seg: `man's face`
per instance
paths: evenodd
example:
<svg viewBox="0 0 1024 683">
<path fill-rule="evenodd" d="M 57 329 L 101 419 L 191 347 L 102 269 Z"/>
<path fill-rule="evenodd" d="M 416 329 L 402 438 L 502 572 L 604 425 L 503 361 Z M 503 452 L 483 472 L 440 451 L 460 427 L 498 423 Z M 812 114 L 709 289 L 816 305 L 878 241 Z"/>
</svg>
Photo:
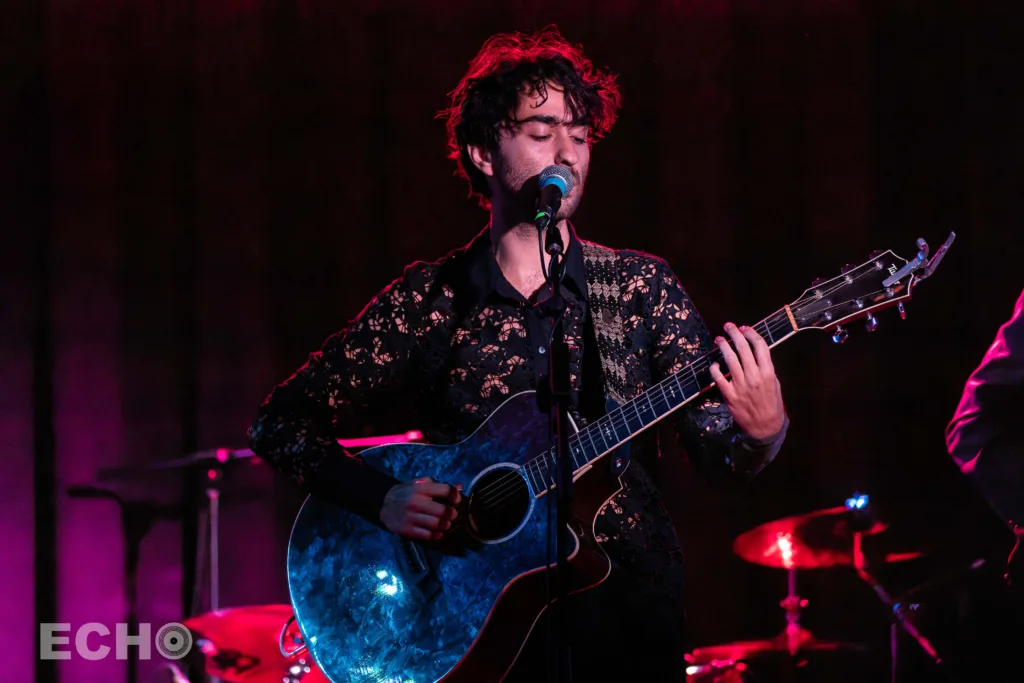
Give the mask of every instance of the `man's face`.
<svg viewBox="0 0 1024 683">
<path fill-rule="evenodd" d="M 590 152 L 587 127 L 571 121 L 566 105 L 562 88 L 556 84 L 548 83 L 545 102 L 538 93 L 521 93 L 513 125 L 499 136 L 497 152 L 492 155 L 493 167 L 492 193 L 500 192 L 512 204 L 519 206 L 527 218 L 532 218 L 538 193 L 537 177 L 548 165 L 561 165 L 570 170 L 574 178 L 573 189 L 563 198 L 556 220 L 568 219 L 576 210 L 581 200 L 589 166 Z"/>
</svg>

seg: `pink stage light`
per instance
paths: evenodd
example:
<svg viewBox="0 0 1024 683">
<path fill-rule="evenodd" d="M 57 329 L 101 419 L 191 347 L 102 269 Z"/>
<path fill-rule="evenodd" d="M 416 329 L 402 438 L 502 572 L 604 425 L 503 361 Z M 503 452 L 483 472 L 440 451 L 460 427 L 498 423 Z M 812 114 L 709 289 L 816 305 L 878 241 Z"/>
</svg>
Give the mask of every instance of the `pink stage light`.
<svg viewBox="0 0 1024 683">
<path fill-rule="evenodd" d="M 403 434 L 389 435 L 350 439 L 338 439 L 338 443 L 344 447 L 349 448 L 357 448 L 370 447 L 389 444 L 420 441 L 423 437 L 422 431 L 417 430 L 411 430 Z"/>
</svg>

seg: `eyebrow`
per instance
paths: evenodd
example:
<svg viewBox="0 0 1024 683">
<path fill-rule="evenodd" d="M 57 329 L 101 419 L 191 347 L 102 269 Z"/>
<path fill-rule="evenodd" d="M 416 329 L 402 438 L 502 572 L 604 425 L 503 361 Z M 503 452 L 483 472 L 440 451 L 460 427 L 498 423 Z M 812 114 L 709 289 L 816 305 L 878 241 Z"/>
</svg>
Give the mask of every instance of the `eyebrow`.
<svg viewBox="0 0 1024 683">
<path fill-rule="evenodd" d="M 552 126 L 565 125 L 568 127 L 586 127 L 585 123 L 581 121 L 573 121 L 566 123 L 552 115 L 533 115 L 524 118 L 515 120 L 515 123 L 521 124 L 531 122 L 537 122 Z"/>
</svg>

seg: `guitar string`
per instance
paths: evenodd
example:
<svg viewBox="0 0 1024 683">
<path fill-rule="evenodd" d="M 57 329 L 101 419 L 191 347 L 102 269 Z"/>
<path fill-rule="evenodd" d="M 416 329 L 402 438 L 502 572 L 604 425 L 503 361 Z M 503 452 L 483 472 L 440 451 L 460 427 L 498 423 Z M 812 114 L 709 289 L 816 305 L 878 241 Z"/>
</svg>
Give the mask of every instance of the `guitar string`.
<svg viewBox="0 0 1024 683">
<path fill-rule="evenodd" d="M 533 458 L 520 468 L 511 472 L 474 493 L 475 496 L 486 492 L 490 495 L 482 496 L 485 500 L 481 502 L 481 507 L 477 508 L 482 511 L 494 508 L 510 497 L 515 495 L 518 488 L 517 484 L 526 484 L 520 471 L 525 469 L 528 477 L 532 476 L 528 468 L 533 464 L 537 473 L 547 486 L 546 491 L 555 489 L 555 483 L 548 484 L 548 478 L 549 472 L 547 458 L 553 455 L 553 450 L 549 449 L 540 455 Z M 616 430 L 618 426 L 624 426 L 632 434 L 632 428 L 629 423 L 629 419 L 625 415 L 625 409 L 632 404 L 642 427 L 647 427 L 649 423 L 645 423 L 635 402 L 641 398 L 646 397 L 656 420 L 673 409 L 666 399 L 664 385 L 670 380 L 675 380 L 679 383 L 680 375 L 684 374 L 684 368 L 679 371 L 671 375 L 650 390 L 633 399 L 622 406 L 595 421 L 592 425 L 573 436 L 573 440 L 580 442 L 580 434 L 591 429 L 606 419 L 611 425 L 612 434 L 618 439 Z M 708 358 L 716 353 L 720 349 L 716 349 L 696 360 L 685 368 L 690 370 L 691 380 L 679 387 L 681 388 L 695 382 L 700 388 L 700 381 L 696 374 L 709 367 Z M 659 390 L 655 397 L 659 399 L 659 405 L 668 405 L 669 411 L 659 414 L 651 400 L 651 394 L 655 394 L 655 389 Z M 767 325 L 774 317 L 782 315 L 785 310 L 781 310 L 768 316 L 759 325 L 763 324 L 765 328 L 770 333 L 773 328 Z M 588 432 L 593 449 L 602 455 L 616 448 L 618 443 L 602 451 Z M 814 312 L 818 314 L 845 304 L 845 301 Z M 843 283 L 830 290 L 823 292 L 822 297 L 829 294 L 849 283 Z M 790 327 L 787 319 L 780 328 L 774 328 L 776 332 Z M 529 481 L 530 488 L 537 490 L 534 497 L 538 497 L 540 493 L 539 488 Z M 602 442 L 604 440 L 606 447 L 608 442 L 603 431 L 598 429 Z M 570 454 L 573 459 L 573 464 L 576 465 L 575 456 L 572 451 L 572 444 L 570 444 Z M 623 421 L 617 425 L 615 421 L 617 412 Z M 795 308 L 797 313 L 810 306 L 810 305 Z M 873 271 L 870 270 L 856 278 L 864 277 Z M 707 366 L 694 370 L 694 366 L 699 366 L 703 363 Z M 585 461 L 591 463 L 596 458 Z M 494 497 L 499 493 L 504 494 L 499 497 Z M 581 451 L 586 447 L 580 447 Z"/>
<path fill-rule="evenodd" d="M 474 495 L 481 494 L 485 492 L 490 492 L 490 496 L 484 496 L 485 499 L 490 498 L 487 502 L 482 504 L 481 510 L 489 509 L 511 496 L 515 495 L 518 483 L 524 483 L 520 470 L 525 469 L 528 476 L 532 476 L 529 469 L 532 464 L 542 480 L 547 485 L 546 492 L 555 488 L 554 483 L 548 484 L 547 480 L 550 472 L 548 468 L 548 457 L 553 455 L 553 450 L 549 449 L 540 455 L 533 458 L 519 469 L 511 472 L 503 477 L 479 490 Z M 665 397 L 665 388 L 663 385 L 673 378 L 679 384 L 680 375 L 685 373 L 682 368 L 680 371 L 671 375 L 650 390 L 633 399 L 622 406 L 595 421 L 592 425 L 573 436 L 573 439 L 578 442 L 580 441 L 579 435 L 595 426 L 607 419 L 611 426 L 611 431 L 617 440 L 619 438 L 616 430 L 621 426 L 625 426 L 628 433 L 632 434 L 632 428 L 629 423 L 629 419 L 625 414 L 625 410 L 631 403 L 643 428 L 647 426 L 644 421 L 635 402 L 643 397 L 647 398 L 655 419 L 661 417 L 668 412 L 659 415 L 651 400 L 650 395 L 655 393 L 655 389 L 659 389 L 659 394 L 658 398 L 669 405 L 669 412 L 673 409 Z M 692 369 L 696 366 L 700 366 L 702 363 L 707 363 L 708 358 L 715 355 L 716 351 L 721 351 L 716 349 L 694 361 L 690 365 L 686 366 L 692 376 L 692 380 L 688 381 L 686 385 L 681 385 L 680 389 L 696 381 L 698 387 L 700 387 L 700 380 L 696 373 L 701 372 L 707 368 Z M 784 314 L 784 310 L 781 310 L 766 317 L 764 321 L 754 326 L 756 330 L 757 325 L 763 325 L 770 335 L 772 329 L 767 323 L 777 316 Z M 597 445 L 589 431 L 587 434 L 591 441 L 591 446 L 602 455 L 614 449 L 620 442 L 602 451 Z M 815 312 L 817 314 L 844 305 L 846 302 L 839 304 L 835 304 L 819 310 Z M 831 293 L 849 283 L 844 283 L 822 293 L 822 297 Z M 605 432 L 598 428 L 601 439 L 607 447 L 608 442 Z M 776 328 L 775 332 L 791 327 L 786 320 L 781 328 Z M 529 482 L 530 487 L 537 490 L 535 497 L 540 496 L 539 487 L 533 485 L 533 482 Z M 495 498 L 496 493 L 504 493 L 508 490 L 510 486 L 512 490 L 499 498 Z M 576 465 L 575 459 L 575 455 L 572 450 L 572 444 L 570 444 L 570 454 L 573 459 L 573 464 Z M 615 421 L 616 417 L 622 417 L 622 422 L 617 425 Z M 855 279 L 863 277 L 873 272 L 869 270 Z M 797 313 L 810 306 L 797 307 Z M 594 459 L 590 459 L 585 462 L 592 462 Z M 586 446 L 582 446 L 579 450 L 583 450 Z M 496 492 L 495 487 L 500 487 Z M 628 438 L 621 441 L 623 442 L 628 440 Z M 543 463 L 543 469 L 540 467 Z M 878 291 L 871 294 L 879 293 Z M 709 367 L 710 363 L 706 365 Z"/>
<path fill-rule="evenodd" d="M 658 419 L 674 409 L 665 394 L 665 385 L 672 379 L 682 388 L 694 383 L 700 388 L 700 379 L 697 374 L 709 368 L 712 363 L 721 361 L 708 359 L 717 354 L 721 356 L 721 350 L 716 348 L 664 379 L 649 390 L 631 400 L 600 418 L 590 425 L 571 437 L 570 441 L 580 442 L 580 435 L 586 432 L 594 449 L 602 455 L 614 449 L 627 438 L 601 451 L 594 440 L 590 432 L 602 422 L 607 421 L 610 425 L 612 434 L 617 438 L 616 426 L 623 426 L 632 433 L 632 428 L 625 414 L 625 409 L 632 405 L 642 426 L 647 427 L 649 423 L 645 423 L 636 402 L 642 398 L 647 398 L 654 419 Z M 543 491 L 548 492 L 556 488 L 555 483 L 548 484 L 548 457 L 553 455 L 553 449 L 549 449 L 540 455 L 534 457 L 523 465 L 479 490 L 474 492 L 474 497 L 486 493 L 479 507 L 474 506 L 475 510 L 483 511 L 503 507 L 517 494 L 520 484 L 531 489 L 540 489 L 528 479 L 532 476 L 528 468 L 533 465 L 546 487 Z M 780 309 L 753 326 L 755 330 L 761 325 L 773 337 L 774 333 L 792 328 L 784 309 Z M 821 296 L 826 296 L 878 270 L 875 268 L 823 292 Z M 817 302 L 818 298 L 803 306 L 796 305 L 790 309 L 796 315 Z M 659 413 L 650 397 L 653 393 L 659 404 L 668 408 L 667 412 Z M 815 314 L 820 314 L 843 305 L 848 302 L 843 302 L 817 310 Z M 684 377 L 686 384 L 680 384 L 680 376 L 688 370 L 692 379 Z M 605 433 L 598 429 L 601 439 L 607 445 Z M 570 442 L 570 456 L 576 466 L 575 457 Z M 448 531 L 453 531 L 462 526 L 454 523 Z M 886 291 L 879 290 L 864 296 L 869 297 Z M 534 492 L 534 499 L 538 498 L 542 493 L 538 490 Z M 621 423 L 615 424 L 616 417 L 621 417 Z M 578 450 L 583 451 L 586 446 L 581 446 Z M 779 321 L 769 322 L 778 317 Z M 524 481 L 523 469 L 527 479 Z M 592 462 L 597 457 L 586 462 Z M 776 326 L 776 322 L 782 323 Z"/>
<path fill-rule="evenodd" d="M 474 492 L 472 496 L 482 498 L 479 505 L 474 505 L 474 511 L 486 511 L 505 506 L 516 496 L 520 488 L 539 489 L 538 487 L 524 479 L 523 470 L 527 477 L 531 476 L 529 469 L 532 465 L 541 479 L 546 483 L 550 472 L 547 468 L 547 457 L 554 454 L 550 449 L 540 455 L 535 457 L 519 468 L 503 476 L 497 480 Z M 659 413 L 649 395 L 653 394 L 659 406 L 668 409 L 672 408 L 662 385 L 669 380 L 674 380 L 681 384 L 680 379 L 687 379 L 685 386 L 695 383 L 700 386 L 697 374 L 706 368 L 695 370 L 692 367 L 716 352 L 712 351 L 659 383 L 640 396 L 646 396 L 656 417 L 660 417 L 668 412 Z M 631 429 L 623 409 L 632 404 L 632 400 L 588 426 L 586 430 L 592 429 L 602 421 L 608 419 L 613 425 L 613 435 L 615 413 L 621 413 L 622 423 L 618 425 Z M 467 519 L 462 517 L 460 522 L 453 523 L 447 531 L 451 532 L 461 528 Z M 614 449 L 615 445 L 601 452 L 595 441 L 591 439 L 592 448 L 602 454 Z M 784 323 L 773 330 L 777 332 L 791 327 L 787 319 Z M 556 489 L 553 481 L 544 491 L 550 491 Z M 577 442 L 584 429 L 571 438 Z M 690 370 L 693 378 L 686 378 L 684 370 Z M 648 424 L 637 414 L 644 428 Z M 535 499 L 541 495 L 539 491 L 533 495 Z M 543 462 L 543 470 L 538 462 Z M 571 456 L 575 465 L 575 456 Z M 602 440 L 607 443 L 602 434 Z"/>
<path fill-rule="evenodd" d="M 668 380 L 675 379 L 678 384 L 679 376 L 688 370 L 692 376 L 692 380 L 700 384 L 700 380 L 697 374 L 710 367 L 711 363 L 722 361 L 720 349 L 716 348 L 699 358 L 675 373 L 667 377 L 649 390 L 631 400 L 622 406 L 597 419 L 589 426 L 570 438 L 579 441 L 579 435 L 584 432 L 588 432 L 587 436 L 590 438 L 592 447 L 602 453 L 612 450 L 614 446 L 603 451 L 600 450 L 588 430 L 593 431 L 592 429 L 598 426 L 601 422 L 606 420 L 611 423 L 611 432 L 618 439 L 617 429 L 622 426 L 625 426 L 627 430 L 631 430 L 629 423 L 629 418 L 625 416 L 626 408 L 633 404 L 633 408 L 641 422 L 643 421 L 635 402 L 644 397 L 654 392 L 660 385 L 667 384 Z M 773 337 L 772 332 L 778 332 L 782 329 L 786 329 L 791 328 L 786 319 L 784 308 L 766 317 L 765 320 L 754 325 L 755 330 L 759 325 L 763 325 L 770 338 Z M 546 468 L 547 464 L 545 457 L 552 454 L 552 450 L 550 449 L 544 453 L 535 457 L 526 463 L 523 467 L 528 468 L 532 463 L 536 468 L 538 473 L 543 477 L 544 473 L 540 468 L 540 464 L 536 461 L 541 461 Z M 769 327 L 767 323 L 777 316 L 780 317 L 782 322 L 782 328 L 777 328 Z M 843 287 L 850 283 L 843 283 L 823 292 L 821 296 L 826 296 Z M 503 480 L 499 480 L 487 485 L 476 493 L 481 493 L 501 484 Z M 844 304 L 835 304 L 824 309 L 821 309 L 815 313 L 820 313 L 840 306 Z M 810 304 L 800 307 L 798 305 L 794 307 L 796 313 L 802 312 L 802 308 L 808 308 Z M 601 429 L 598 429 L 602 440 L 607 446 L 607 440 Z M 513 480 L 519 479 L 516 473 L 510 473 L 507 477 Z M 718 353 L 719 359 L 708 361 L 708 359 Z M 873 271 L 869 271 L 861 275 L 857 276 L 857 280 Z M 617 417 L 621 417 L 621 422 L 617 424 L 615 421 Z M 573 458 L 573 464 L 575 465 L 575 455 L 570 452 L 570 454 Z M 661 387 L 662 395 L 665 387 Z M 592 459 L 587 461 L 591 463 Z M 682 385 L 678 388 L 682 389 Z"/>
</svg>

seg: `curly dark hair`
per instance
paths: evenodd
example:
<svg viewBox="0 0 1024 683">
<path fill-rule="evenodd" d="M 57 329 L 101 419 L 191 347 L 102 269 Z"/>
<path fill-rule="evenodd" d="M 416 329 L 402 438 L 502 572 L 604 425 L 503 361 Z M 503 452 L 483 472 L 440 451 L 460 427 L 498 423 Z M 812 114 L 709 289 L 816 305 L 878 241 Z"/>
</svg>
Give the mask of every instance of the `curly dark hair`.
<svg viewBox="0 0 1024 683">
<path fill-rule="evenodd" d="M 596 70 L 581 48 L 566 41 L 555 26 L 551 25 L 531 34 L 515 33 L 497 34 L 488 39 L 471 62 L 468 71 L 450 95 L 452 104 L 438 115 L 447 119 L 449 157 L 457 162 L 456 174 L 470 182 L 470 196 L 478 195 L 481 206 L 490 209 L 490 191 L 484 175 L 473 164 L 468 153 L 469 144 L 495 149 L 502 130 L 512 127 L 520 93 L 537 94 L 544 100 L 547 96 L 546 82 L 554 82 L 564 89 L 566 104 L 574 122 L 589 126 L 591 145 L 608 133 L 615 122 L 621 99 L 614 75 Z"/>
</svg>

